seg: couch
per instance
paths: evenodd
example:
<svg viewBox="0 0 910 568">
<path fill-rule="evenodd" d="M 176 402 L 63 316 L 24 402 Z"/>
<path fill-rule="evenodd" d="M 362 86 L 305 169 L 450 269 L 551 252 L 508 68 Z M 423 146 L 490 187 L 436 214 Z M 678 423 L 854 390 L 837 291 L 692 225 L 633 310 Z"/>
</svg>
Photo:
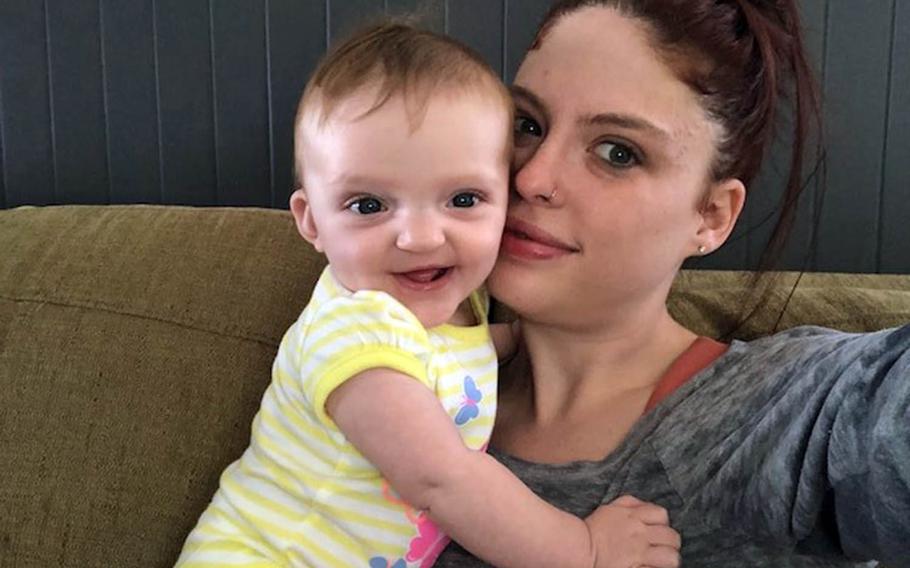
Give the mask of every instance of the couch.
<svg viewBox="0 0 910 568">
<path fill-rule="evenodd" d="M 0 568 L 69 566 L 87 568 L 172 566 L 185 536 L 217 487 L 219 472 L 246 447 L 251 420 L 270 377 L 270 366 L 281 335 L 302 309 L 323 262 L 297 235 L 288 211 L 164 206 L 61 206 L 0 210 L 0 522 Z M 773 328 L 812 323 L 861 332 L 910 322 L 910 276 L 806 274 L 793 289 L 798 275 L 782 273 L 773 287 L 769 306 L 735 334 L 752 338 Z M 730 330 L 749 284 L 747 273 L 683 271 L 675 285 L 669 306 L 676 317 L 700 333 L 716 336 Z M 792 290 L 792 297 L 780 322 L 776 315 Z"/>
</svg>

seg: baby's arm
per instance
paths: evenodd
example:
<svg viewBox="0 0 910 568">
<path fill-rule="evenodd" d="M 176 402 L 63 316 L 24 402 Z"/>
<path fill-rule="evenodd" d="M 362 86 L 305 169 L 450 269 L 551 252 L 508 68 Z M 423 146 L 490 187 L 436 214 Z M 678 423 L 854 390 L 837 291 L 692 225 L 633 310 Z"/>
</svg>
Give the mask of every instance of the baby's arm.
<svg viewBox="0 0 910 568">
<path fill-rule="evenodd" d="M 654 531 L 639 512 L 618 511 L 604 506 L 588 519 L 596 532 L 594 540 L 585 521 L 549 505 L 535 495 L 503 466 L 487 454 L 466 448 L 451 420 L 431 391 L 419 382 L 403 374 L 386 369 L 372 369 L 349 379 L 330 395 L 325 409 L 351 443 L 378 468 L 396 491 L 415 508 L 425 510 L 443 531 L 479 557 L 496 566 L 582 566 L 620 566 L 610 556 L 604 555 L 605 546 L 614 543 L 625 551 L 609 550 L 611 554 L 635 560 L 631 565 L 640 564 Z M 619 537 L 627 536 L 633 540 L 624 543 Z"/>
<path fill-rule="evenodd" d="M 443 531 L 479 557 L 496 566 L 577 566 L 587 568 L 594 566 L 594 545 L 584 521 L 549 505 L 537 497 L 504 467 L 484 452 L 470 450 L 464 444 L 453 423 L 430 389 L 415 379 L 388 369 L 372 369 L 349 379 L 334 391 L 327 400 L 326 410 L 350 442 L 379 470 L 394 489 L 415 508 L 426 511 Z"/>
</svg>

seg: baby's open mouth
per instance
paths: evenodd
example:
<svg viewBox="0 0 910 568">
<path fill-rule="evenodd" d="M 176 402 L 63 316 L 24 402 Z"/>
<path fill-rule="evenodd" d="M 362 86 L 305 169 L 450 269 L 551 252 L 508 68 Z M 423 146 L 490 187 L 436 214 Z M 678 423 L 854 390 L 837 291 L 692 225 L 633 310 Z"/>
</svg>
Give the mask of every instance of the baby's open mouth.
<svg viewBox="0 0 910 568">
<path fill-rule="evenodd" d="M 422 269 L 400 273 L 399 275 L 414 282 L 423 284 L 436 281 L 445 276 L 451 269 L 451 267 L 443 267 L 441 268 L 432 268 Z"/>
</svg>

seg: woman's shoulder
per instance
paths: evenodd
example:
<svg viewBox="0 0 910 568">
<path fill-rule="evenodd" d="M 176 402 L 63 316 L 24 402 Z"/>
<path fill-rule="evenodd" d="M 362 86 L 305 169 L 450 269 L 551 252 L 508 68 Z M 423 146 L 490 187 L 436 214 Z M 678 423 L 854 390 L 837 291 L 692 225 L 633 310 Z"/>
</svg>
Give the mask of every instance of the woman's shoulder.
<svg viewBox="0 0 910 568">
<path fill-rule="evenodd" d="M 748 341 L 734 340 L 726 354 L 716 361 L 715 365 L 722 368 L 727 365 L 759 364 L 766 370 L 782 365 L 789 365 L 799 362 L 806 365 L 818 364 L 823 358 L 830 366 L 832 358 L 843 359 L 845 363 L 862 353 L 870 363 L 875 363 L 876 355 L 901 354 L 910 350 L 910 324 L 898 327 L 885 329 L 873 332 L 851 332 L 816 326 L 800 326 Z"/>
<path fill-rule="evenodd" d="M 892 378 L 910 367 L 910 325 L 874 332 L 853 333 L 812 326 L 797 327 L 750 341 L 734 341 L 723 355 L 691 379 L 654 411 L 651 421 L 656 434 L 651 441 L 660 440 L 663 450 L 684 462 L 686 455 L 700 455 L 708 448 L 717 448 L 716 444 L 731 443 L 733 448 L 757 430 L 765 431 L 775 439 L 798 430 L 796 423 L 804 418 L 809 429 L 814 414 L 804 412 L 808 407 L 821 408 L 836 403 L 854 389 L 871 389 L 886 376 Z M 688 435 L 680 441 L 676 428 L 681 423 L 686 424 Z"/>
<path fill-rule="evenodd" d="M 753 426 L 782 431 L 793 428 L 793 417 L 809 404 L 824 405 L 827 399 L 838 396 L 860 383 L 875 382 L 876 378 L 910 365 L 910 324 L 905 326 L 866 333 L 853 333 L 812 326 L 797 327 L 750 341 L 733 341 L 727 351 L 676 391 L 651 413 L 646 421 L 653 430 L 651 440 L 663 440 L 660 445 L 683 461 L 685 452 L 697 455 L 712 444 L 704 444 L 708 440 L 732 440 L 747 435 Z M 679 440 L 677 425 L 685 423 L 689 434 L 684 440 Z M 902 358 L 902 365 L 894 365 Z"/>
<path fill-rule="evenodd" d="M 842 374 L 866 374 L 890 365 L 895 359 L 910 354 L 910 324 L 873 332 L 856 333 L 815 326 L 800 326 L 748 341 L 734 340 L 725 353 L 691 379 L 676 394 L 676 398 L 718 398 L 727 400 L 753 397 L 757 392 L 778 393 L 808 382 L 805 378 L 817 372 L 829 379 Z"/>
<path fill-rule="evenodd" d="M 910 333 L 910 322 L 904 325 L 872 331 L 858 332 L 814 325 L 805 325 L 797 326 L 742 343 L 758 344 L 765 342 L 774 342 L 791 338 L 860 338 L 872 338 L 884 336 L 896 333 Z"/>
</svg>

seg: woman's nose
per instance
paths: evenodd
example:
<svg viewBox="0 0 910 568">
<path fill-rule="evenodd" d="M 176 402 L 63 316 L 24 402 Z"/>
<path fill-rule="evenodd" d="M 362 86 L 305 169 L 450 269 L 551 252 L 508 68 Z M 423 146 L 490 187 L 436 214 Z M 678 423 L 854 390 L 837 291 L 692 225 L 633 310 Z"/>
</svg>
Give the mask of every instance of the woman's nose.
<svg viewBox="0 0 910 568">
<path fill-rule="evenodd" d="M 554 205 L 558 194 L 557 169 L 560 164 L 559 154 L 556 150 L 555 145 L 544 143 L 537 147 L 536 151 L 519 166 L 513 178 L 513 183 L 515 191 L 521 198 L 528 202 L 546 205 Z"/>
<path fill-rule="evenodd" d="M 431 215 L 424 213 L 415 213 L 409 215 L 405 218 L 397 236 L 396 245 L 399 249 L 409 252 L 430 252 L 442 246 L 446 241 L 442 223 Z"/>
</svg>

